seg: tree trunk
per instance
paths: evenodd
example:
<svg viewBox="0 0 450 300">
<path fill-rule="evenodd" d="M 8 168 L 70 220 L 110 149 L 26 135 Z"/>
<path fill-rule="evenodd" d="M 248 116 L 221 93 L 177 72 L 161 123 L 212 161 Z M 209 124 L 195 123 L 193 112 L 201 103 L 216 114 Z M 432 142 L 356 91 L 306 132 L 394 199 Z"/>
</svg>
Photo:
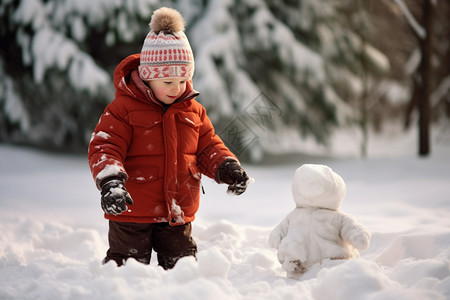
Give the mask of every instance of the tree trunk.
<svg viewBox="0 0 450 300">
<path fill-rule="evenodd" d="M 422 87 L 420 91 L 419 103 L 419 156 L 427 156 L 430 152 L 430 98 L 432 75 L 432 69 L 431 62 L 433 50 L 433 22 L 434 6 L 432 3 L 433 0 L 425 0 L 423 12 L 423 23 L 426 33 L 425 39 L 420 39 L 420 44 L 422 55 L 422 59 L 419 70 L 422 81 Z"/>
</svg>

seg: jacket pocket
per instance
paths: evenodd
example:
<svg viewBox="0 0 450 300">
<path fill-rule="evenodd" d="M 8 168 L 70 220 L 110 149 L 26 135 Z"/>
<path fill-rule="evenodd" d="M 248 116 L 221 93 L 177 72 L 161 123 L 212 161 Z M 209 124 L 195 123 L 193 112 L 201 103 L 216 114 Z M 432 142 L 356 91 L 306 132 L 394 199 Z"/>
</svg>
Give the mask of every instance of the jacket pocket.
<svg viewBox="0 0 450 300">
<path fill-rule="evenodd" d="M 133 111 L 128 114 L 128 121 L 132 128 L 132 139 L 131 139 L 128 151 L 128 155 L 133 156 L 145 156 L 164 155 L 164 146 L 163 135 L 162 120 L 161 116 L 153 111 L 146 111 Z"/>
<path fill-rule="evenodd" d="M 194 112 L 178 112 L 176 115 L 176 124 L 178 135 L 178 149 L 184 154 L 196 154 L 198 147 L 198 143 L 200 135 L 200 131 L 203 124 L 198 114 Z"/>
<path fill-rule="evenodd" d="M 189 171 L 192 179 L 194 179 L 196 181 L 200 181 L 202 176 L 202 173 L 201 173 L 199 168 L 195 165 L 194 164 L 190 164 L 189 167 Z"/>
<path fill-rule="evenodd" d="M 128 176 L 128 180 L 134 183 L 145 183 L 147 182 L 156 180 L 158 177 L 158 167 L 156 166 L 135 165 L 133 166 L 126 166 Z"/>
<path fill-rule="evenodd" d="M 149 128 L 153 127 L 161 123 L 162 123 L 162 118 L 161 114 L 154 111 L 133 111 L 128 114 L 128 120 L 131 125 L 144 127 Z"/>
<path fill-rule="evenodd" d="M 180 112 L 177 114 L 177 118 L 182 122 L 194 128 L 199 127 L 203 125 L 203 123 L 200 118 L 198 114 L 194 112 Z"/>
</svg>

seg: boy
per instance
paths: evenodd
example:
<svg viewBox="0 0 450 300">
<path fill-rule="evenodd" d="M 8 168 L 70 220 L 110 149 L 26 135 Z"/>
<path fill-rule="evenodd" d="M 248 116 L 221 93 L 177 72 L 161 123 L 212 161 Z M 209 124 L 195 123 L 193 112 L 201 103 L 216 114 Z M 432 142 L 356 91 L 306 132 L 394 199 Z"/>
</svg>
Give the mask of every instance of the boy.
<svg viewBox="0 0 450 300">
<path fill-rule="evenodd" d="M 244 192 L 249 182 L 249 178 L 235 157 L 216 134 L 203 106 L 193 99 L 200 94 L 193 89 L 191 80 L 194 70 L 194 58 L 187 38 L 184 33 L 184 21 L 178 11 L 168 8 L 160 8 L 153 13 L 150 25 L 151 29 L 145 40 L 141 53 L 129 56 L 118 65 L 114 73 L 114 82 L 116 89 L 115 99 L 106 108 L 92 135 L 88 155 L 90 167 L 97 186 L 101 193 L 101 205 L 109 222 L 109 248 L 104 263 L 113 260 L 120 266 L 130 257 L 146 264 L 150 263 L 152 248 L 157 254 L 158 262 L 165 270 L 173 267 L 179 258 L 196 254 L 197 248 L 191 236 L 191 225 L 199 205 L 200 183 L 201 173 L 229 186 L 229 190 L 238 195 Z"/>
</svg>

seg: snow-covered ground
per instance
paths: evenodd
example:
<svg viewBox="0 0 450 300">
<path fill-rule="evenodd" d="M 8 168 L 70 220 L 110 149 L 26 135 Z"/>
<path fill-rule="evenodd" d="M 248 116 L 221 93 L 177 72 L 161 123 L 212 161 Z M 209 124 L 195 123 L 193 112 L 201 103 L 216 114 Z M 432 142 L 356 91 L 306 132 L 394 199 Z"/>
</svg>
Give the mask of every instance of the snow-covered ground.
<svg viewBox="0 0 450 300">
<path fill-rule="evenodd" d="M 331 159 L 314 162 L 326 164 L 343 177 L 347 185 L 347 195 L 341 207 L 342 211 L 352 215 L 372 232 L 371 247 L 361 253 L 361 258 L 344 261 L 326 261 L 313 267 L 298 281 L 287 278 L 276 257 L 276 250 L 267 246 L 268 233 L 295 207 L 290 192 L 291 181 L 296 168 L 307 161 L 266 166 L 245 165 L 248 172 L 256 180 L 242 196 L 236 197 L 226 195 L 226 187 L 217 185 L 209 179 L 202 179 L 206 194 L 202 196 L 200 210 L 194 223 L 193 235 L 199 247 L 198 260 L 187 258 L 181 259 L 173 270 L 165 271 L 152 262 L 148 267 L 132 260 L 119 269 L 114 264 L 100 265 L 107 247 L 107 223 L 103 218 L 99 202 L 99 194 L 93 184 L 85 157 L 48 153 L 0 144 L 0 299 L 328 299 L 450 299 L 450 145 L 441 144 L 433 147 L 433 155 L 425 160 L 415 156 L 415 145 L 401 156 L 391 157 L 382 156 L 365 160 L 353 159 Z"/>
</svg>

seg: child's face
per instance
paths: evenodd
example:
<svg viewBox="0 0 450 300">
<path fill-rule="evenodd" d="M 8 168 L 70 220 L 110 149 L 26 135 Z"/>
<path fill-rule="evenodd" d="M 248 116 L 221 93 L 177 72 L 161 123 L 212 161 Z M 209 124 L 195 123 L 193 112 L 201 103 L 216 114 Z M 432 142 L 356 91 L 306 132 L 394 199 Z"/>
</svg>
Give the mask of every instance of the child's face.
<svg viewBox="0 0 450 300">
<path fill-rule="evenodd" d="M 150 88 L 153 92 L 156 98 L 161 102 L 165 104 L 171 104 L 177 99 L 185 92 L 186 88 L 186 79 L 169 79 L 153 80 L 147 81 Z"/>
</svg>

